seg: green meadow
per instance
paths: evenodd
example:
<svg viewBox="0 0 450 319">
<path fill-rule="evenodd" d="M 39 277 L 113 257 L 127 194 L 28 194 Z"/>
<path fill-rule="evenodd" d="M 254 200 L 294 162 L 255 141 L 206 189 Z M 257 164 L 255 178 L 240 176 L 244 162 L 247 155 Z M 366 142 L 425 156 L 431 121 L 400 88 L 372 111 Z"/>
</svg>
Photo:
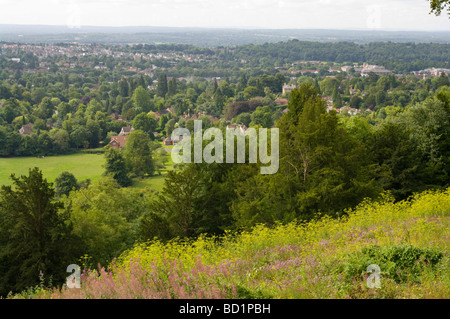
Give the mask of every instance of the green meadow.
<svg viewBox="0 0 450 319">
<path fill-rule="evenodd" d="M 78 181 L 89 179 L 93 182 L 97 181 L 101 177 L 104 172 L 104 167 L 105 159 L 103 153 L 95 154 L 91 154 L 81 152 L 76 154 L 44 157 L 43 158 L 33 157 L 0 158 L 0 185 L 12 185 L 11 174 L 15 174 L 17 176 L 28 175 L 28 170 L 37 166 L 43 172 L 44 176 L 48 181 L 53 182 L 62 172 L 67 171 L 71 173 L 76 177 Z M 157 171 L 155 176 L 143 179 L 134 179 L 132 187 L 141 188 L 149 188 L 160 192 L 163 188 L 166 172 L 173 169 L 173 165 L 171 157 L 169 152 L 168 161 L 164 169 L 160 170 L 160 175 Z M 173 147 L 169 146 L 165 149 L 172 149 Z"/>
<path fill-rule="evenodd" d="M 76 153 L 76 154 L 56 156 L 50 156 L 41 158 L 35 157 L 0 158 L 0 185 L 9 185 L 13 182 L 10 177 L 13 172 L 16 176 L 27 175 L 30 168 L 37 167 L 43 172 L 45 178 L 49 181 L 53 182 L 62 172 L 67 171 L 71 173 L 76 177 L 78 181 L 89 179 L 93 182 L 99 179 L 103 173 L 104 169 L 103 166 L 105 160 L 103 154 L 92 154 Z"/>
</svg>

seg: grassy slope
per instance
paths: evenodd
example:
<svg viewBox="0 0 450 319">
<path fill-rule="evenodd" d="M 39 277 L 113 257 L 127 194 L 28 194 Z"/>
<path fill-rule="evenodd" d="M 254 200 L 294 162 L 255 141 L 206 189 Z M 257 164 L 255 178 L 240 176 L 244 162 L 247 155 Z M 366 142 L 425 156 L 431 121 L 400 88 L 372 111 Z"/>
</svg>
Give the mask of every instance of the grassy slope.
<svg viewBox="0 0 450 319">
<path fill-rule="evenodd" d="M 107 270 L 89 271 L 82 276 L 82 289 L 42 290 L 31 291 L 16 297 L 53 298 L 446 298 L 450 297 L 449 227 L 450 213 L 450 188 L 445 192 L 419 194 L 412 200 L 394 204 L 388 200 L 377 203 L 365 202 L 349 214 L 348 218 L 339 220 L 327 218 L 301 225 L 295 224 L 279 225 L 274 228 L 257 227 L 251 231 L 237 234 L 228 233 L 220 241 L 204 237 L 188 243 L 175 241 L 165 244 L 154 242 L 139 245 L 119 257 L 114 265 Z M 399 260 L 394 259 L 381 263 L 381 289 L 369 289 L 366 284 L 366 268 L 369 264 L 382 262 L 374 257 L 366 258 L 361 254 L 364 248 L 377 245 L 388 251 L 399 247 L 403 250 Z M 420 266 L 416 278 L 408 277 L 419 264 L 410 256 L 411 248 L 438 251 L 441 255 L 439 263 L 434 266 Z M 404 274 L 407 279 L 395 280 L 395 273 Z"/>
</svg>

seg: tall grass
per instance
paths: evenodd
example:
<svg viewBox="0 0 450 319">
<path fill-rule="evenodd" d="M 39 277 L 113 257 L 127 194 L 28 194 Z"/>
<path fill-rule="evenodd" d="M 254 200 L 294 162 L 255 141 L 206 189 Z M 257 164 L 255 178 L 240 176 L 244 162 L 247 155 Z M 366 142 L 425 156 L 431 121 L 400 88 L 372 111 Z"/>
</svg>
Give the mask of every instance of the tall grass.
<svg viewBox="0 0 450 319">
<path fill-rule="evenodd" d="M 378 202 L 366 201 L 338 220 L 325 216 L 308 223 L 291 223 L 270 228 L 260 225 L 249 231 L 237 233 L 229 232 L 220 238 L 203 236 L 191 241 L 176 240 L 163 244 L 157 240 L 137 245 L 117 258 L 107 269 L 84 270 L 81 289 L 67 289 L 40 290 L 32 295 L 25 293 L 15 297 L 52 298 L 373 298 L 450 298 L 449 220 L 450 208 L 450 189 L 440 192 L 427 192 L 416 195 L 407 201 L 396 203 L 388 196 Z M 369 274 L 365 273 L 367 263 L 382 262 L 387 269 L 381 269 L 381 288 L 368 288 L 366 281 Z M 429 251 L 440 257 L 433 264 L 429 259 L 416 257 Z M 379 259 L 363 253 L 372 247 L 380 251 Z M 407 272 L 414 270 L 414 280 Z M 404 277 L 392 276 L 404 272 Z"/>
</svg>

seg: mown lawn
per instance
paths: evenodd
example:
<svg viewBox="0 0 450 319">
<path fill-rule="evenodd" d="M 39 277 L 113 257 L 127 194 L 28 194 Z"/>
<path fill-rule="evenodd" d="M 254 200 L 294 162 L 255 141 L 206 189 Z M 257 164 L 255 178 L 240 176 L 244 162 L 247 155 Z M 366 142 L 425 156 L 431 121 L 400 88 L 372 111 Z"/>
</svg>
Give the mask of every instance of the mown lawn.
<svg viewBox="0 0 450 319">
<path fill-rule="evenodd" d="M 42 158 L 32 157 L 0 158 L 0 185 L 11 185 L 12 181 L 10 177 L 13 172 L 16 176 L 27 175 L 30 168 L 37 167 L 43 171 L 44 176 L 48 181 L 53 182 L 62 172 L 67 171 L 71 173 L 76 177 L 78 181 L 89 179 L 94 182 L 100 178 L 104 172 L 104 166 L 105 160 L 103 154 L 90 154 L 86 152 L 81 152 L 76 154 L 56 156 L 51 156 Z M 168 170 L 173 170 L 173 164 L 169 151 L 168 153 L 168 161 L 165 168 L 160 171 L 160 176 L 157 171 L 153 177 L 142 179 L 138 178 L 134 178 L 132 187 L 139 188 L 149 188 L 159 192 L 163 189 L 165 177 Z M 171 150 L 174 146 L 162 146 L 167 150 Z"/>
<path fill-rule="evenodd" d="M 45 178 L 49 181 L 53 182 L 62 172 L 67 171 L 71 173 L 76 177 L 78 181 L 89 179 L 93 182 L 100 178 L 104 171 L 103 167 L 105 160 L 103 154 L 89 154 L 77 153 L 77 154 L 43 157 L 45 158 L 32 157 L 0 158 L 0 185 L 10 185 L 12 182 L 10 176 L 13 172 L 16 176 L 27 175 L 30 168 L 37 167 L 42 170 Z"/>
</svg>

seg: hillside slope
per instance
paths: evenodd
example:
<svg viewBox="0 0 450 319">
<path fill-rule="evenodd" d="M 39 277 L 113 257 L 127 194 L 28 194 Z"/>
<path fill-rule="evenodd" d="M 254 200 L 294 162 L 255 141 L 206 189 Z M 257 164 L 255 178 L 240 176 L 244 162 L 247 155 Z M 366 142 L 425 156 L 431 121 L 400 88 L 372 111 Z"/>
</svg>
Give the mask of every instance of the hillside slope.
<svg viewBox="0 0 450 319">
<path fill-rule="evenodd" d="M 216 298 L 404 298 L 450 298 L 449 228 L 450 202 L 450 189 L 443 192 L 426 192 L 415 196 L 408 201 L 394 203 L 388 195 L 380 202 L 366 202 L 349 212 L 347 217 L 336 219 L 327 217 L 302 225 L 292 223 L 271 228 L 260 226 L 249 232 L 237 233 L 228 233 L 222 238 L 203 237 L 191 242 L 174 241 L 166 244 L 156 241 L 139 245 L 119 257 L 108 269 L 86 270 L 82 274 L 81 289 L 56 289 L 52 290 L 36 288 L 15 297 L 20 298 Z M 369 289 L 367 267 L 372 264 L 378 265 L 381 271 L 380 288 Z"/>
</svg>

